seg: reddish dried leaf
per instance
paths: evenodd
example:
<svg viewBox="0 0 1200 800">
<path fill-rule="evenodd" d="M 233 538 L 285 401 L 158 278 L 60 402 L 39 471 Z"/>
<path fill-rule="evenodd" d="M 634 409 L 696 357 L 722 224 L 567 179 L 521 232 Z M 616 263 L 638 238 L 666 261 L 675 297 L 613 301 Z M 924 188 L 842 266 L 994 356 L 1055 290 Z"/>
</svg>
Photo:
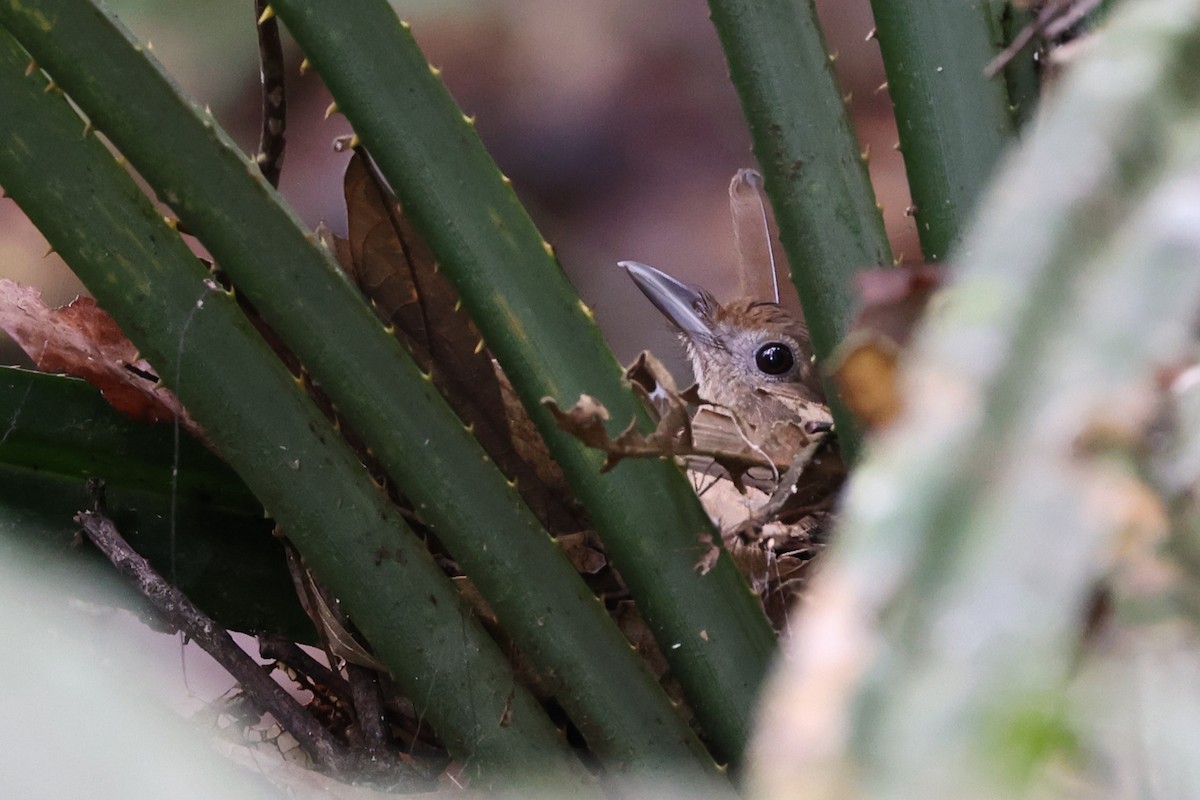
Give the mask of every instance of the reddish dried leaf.
<svg viewBox="0 0 1200 800">
<path fill-rule="evenodd" d="M 96 387 L 113 407 L 135 420 L 159 422 L 173 420 L 177 415 L 194 433 L 199 430 L 186 414 L 174 394 L 162 386 L 153 367 L 140 357 L 137 350 L 108 314 L 97 306 L 92 298 L 81 297 L 64 307 L 52 310 L 44 303 L 40 290 L 0 279 L 0 326 L 30 357 L 39 369 L 49 372 L 61 372 L 84 379 Z"/>
</svg>

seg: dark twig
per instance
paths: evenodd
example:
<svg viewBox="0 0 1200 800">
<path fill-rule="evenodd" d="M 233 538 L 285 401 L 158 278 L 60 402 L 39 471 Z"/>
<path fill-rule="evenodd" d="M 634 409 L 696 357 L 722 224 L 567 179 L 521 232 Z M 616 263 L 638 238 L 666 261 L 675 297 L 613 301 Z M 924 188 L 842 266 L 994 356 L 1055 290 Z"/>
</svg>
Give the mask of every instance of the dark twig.
<svg viewBox="0 0 1200 800">
<path fill-rule="evenodd" d="M 352 702 L 363 744 L 371 754 L 386 754 L 391 752 L 390 740 L 384 716 L 383 699 L 376 671 L 369 668 L 350 663 L 345 666 L 350 685 Z"/>
<path fill-rule="evenodd" d="M 337 697 L 344 700 L 349 700 L 351 696 L 350 684 L 339 674 L 312 657 L 292 641 L 277 635 L 259 635 L 258 640 L 260 657 L 270 659 L 281 663 L 305 677 L 314 684 L 320 684 Z"/>
<path fill-rule="evenodd" d="M 242 686 L 247 696 L 259 710 L 270 713 L 288 733 L 294 737 L 319 767 L 334 774 L 350 775 L 354 773 L 355 758 L 324 729 L 230 637 L 228 633 L 200 611 L 176 588 L 167 583 L 123 538 L 113 522 L 103 513 L 102 482 L 88 481 L 96 499 L 96 510 L 79 512 L 75 518 L 88 538 L 113 564 L 121 573 L 134 582 L 140 592 L 168 622 L 196 642 L 231 674 Z"/>
<path fill-rule="evenodd" d="M 262 123 L 258 152 L 254 158 L 265 179 L 274 187 L 278 187 L 285 147 L 286 104 L 283 55 L 278 23 L 265 0 L 255 0 L 262 95 Z"/>
<path fill-rule="evenodd" d="M 1037 36 L 1043 34 L 1053 37 L 1060 34 L 1068 27 L 1077 23 L 1099 6 L 1100 0 L 1051 0 L 1039 10 L 1035 19 L 1021 29 L 1013 39 L 984 69 L 985 77 L 992 78 L 1003 69 Z"/>
</svg>

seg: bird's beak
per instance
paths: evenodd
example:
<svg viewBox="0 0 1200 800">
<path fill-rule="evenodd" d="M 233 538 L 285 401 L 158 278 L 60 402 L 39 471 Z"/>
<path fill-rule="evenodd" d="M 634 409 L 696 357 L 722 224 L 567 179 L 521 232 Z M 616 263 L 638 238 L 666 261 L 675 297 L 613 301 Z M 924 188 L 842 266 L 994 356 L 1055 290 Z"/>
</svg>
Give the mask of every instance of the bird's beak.
<svg viewBox="0 0 1200 800">
<path fill-rule="evenodd" d="M 708 338 L 712 336 L 712 331 L 706 314 L 712 302 L 711 298 L 702 291 L 682 283 L 669 275 L 653 267 L 634 261 L 622 261 L 618 264 L 625 269 L 641 291 L 654 305 L 661 312 L 687 336 L 693 338 Z"/>
</svg>

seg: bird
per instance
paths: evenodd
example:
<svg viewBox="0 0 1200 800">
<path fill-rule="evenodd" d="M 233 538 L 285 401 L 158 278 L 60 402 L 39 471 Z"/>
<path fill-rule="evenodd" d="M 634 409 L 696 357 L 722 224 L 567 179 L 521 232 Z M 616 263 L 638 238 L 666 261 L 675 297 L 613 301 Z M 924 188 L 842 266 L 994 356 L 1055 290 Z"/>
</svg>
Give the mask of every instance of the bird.
<svg viewBox="0 0 1200 800">
<path fill-rule="evenodd" d="M 762 440 L 780 424 L 826 426 L 831 420 L 806 324 L 775 302 L 758 298 L 739 298 L 723 304 L 702 288 L 685 284 L 657 268 L 635 261 L 620 261 L 620 265 L 652 304 L 670 321 L 680 335 L 692 365 L 700 399 L 731 412 Z"/>
</svg>

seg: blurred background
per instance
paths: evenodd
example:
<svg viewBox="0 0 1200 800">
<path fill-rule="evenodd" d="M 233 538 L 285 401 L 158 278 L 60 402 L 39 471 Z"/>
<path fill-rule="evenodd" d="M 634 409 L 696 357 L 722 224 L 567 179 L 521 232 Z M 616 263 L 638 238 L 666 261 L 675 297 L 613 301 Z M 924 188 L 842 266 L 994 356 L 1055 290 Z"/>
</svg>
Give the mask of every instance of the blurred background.
<svg viewBox="0 0 1200 800">
<path fill-rule="evenodd" d="M 735 260 L 726 186 L 738 167 L 755 166 L 748 132 L 703 0 L 439 0 L 393 2 L 465 112 L 476 116 L 480 135 L 562 262 L 623 363 L 649 348 L 682 374 L 685 368 L 667 325 L 615 264 L 624 258 L 647 262 L 727 299 Z M 253 4 L 247 0 L 109 0 L 109 4 L 199 105 L 206 105 L 247 153 L 256 149 L 260 109 Z M 870 151 L 870 168 L 896 254 L 909 261 L 919 258 L 903 170 L 877 45 L 866 37 L 873 26 L 868 0 L 817 0 L 843 92 L 852 96 L 850 107 L 862 146 Z M 350 129 L 342 117 L 323 118 L 330 99 L 316 73 L 299 76 L 300 54 L 285 34 L 289 100 L 288 143 L 280 190 L 310 227 L 323 220 L 341 234 L 346 229 L 340 177 L 349 156 L 333 151 L 332 140 Z M 0 275 L 42 287 L 52 305 L 69 302 L 82 288 L 12 201 L 0 200 Z M 19 363 L 23 357 L 5 341 L 0 363 Z"/>
</svg>

